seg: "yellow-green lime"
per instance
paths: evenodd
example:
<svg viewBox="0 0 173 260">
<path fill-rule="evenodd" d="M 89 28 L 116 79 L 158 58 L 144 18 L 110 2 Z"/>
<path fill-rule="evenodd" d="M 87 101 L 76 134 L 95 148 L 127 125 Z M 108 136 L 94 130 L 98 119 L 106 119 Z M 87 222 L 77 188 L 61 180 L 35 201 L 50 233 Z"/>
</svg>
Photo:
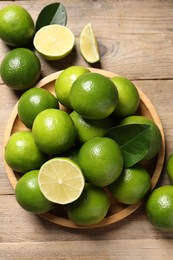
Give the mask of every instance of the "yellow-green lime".
<svg viewBox="0 0 173 260">
<path fill-rule="evenodd" d="M 31 128 L 32 128 L 33 122 L 36 116 L 42 111 L 48 108 L 58 108 L 58 101 L 55 96 L 48 91 L 44 89 L 40 88 L 32 88 L 23 93 L 18 102 L 18 107 L 17 105 L 18 111 L 18 115 L 21 120 L 25 125 L 26 127 Z"/>
<path fill-rule="evenodd" d="M 167 168 L 167 172 L 169 179 L 172 185 L 173 183 L 173 154 L 172 152 L 169 156 L 166 167 Z"/>
<path fill-rule="evenodd" d="M 154 226 L 159 229 L 162 230 L 172 231 L 173 229 L 173 186 L 171 185 L 165 185 L 167 186 L 162 186 L 155 189 L 150 195 L 146 203 L 146 211 L 148 218 L 153 225 Z"/>
<path fill-rule="evenodd" d="M 147 154 L 144 159 L 148 160 L 153 158 L 153 157 L 157 155 L 161 148 L 162 143 L 162 139 L 160 130 L 158 126 L 157 126 L 155 122 L 148 118 L 143 116 L 135 115 L 133 115 L 125 118 L 121 121 L 121 125 L 134 124 L 147 124 L 151 125 L 152 129 L 152 136 L 150 146 Z"/>
<path fill-rule="evenodd" d="M 81 66 L 71 66 L 62 71 L 61 73 L 58 77 L 55 82 L 55 91 L 57 98 L 61 104 L 62 104 L 67 107 L 71 108 L 70 99 L 69 101 L 70 90 L 75 80 L 81 75 L 90 71 L 86 68 Z"/>
<path fill-rule="evenodd" d="M 83 191 L 79 199 L 68 205 L 67 206 L 67 212 L 69 219 L 73 222 L 78 225 L 92 225 L 97 223 L 104 219 L 104 218 L 107 214 L 110 206 L 110 203 L 108 198 L 105 192 L 102 188 L 98 187 L 95 186 L 89 183 L 86 183 Z"/>
<path fill-rule="evenodd" d="M 40 150 L 45 153 L 50 154 L 58 154 L 62 152 L 66 151 L 72 147 L 75 141 L 76 137 L 76 132 L 74 124 L 70 116 L 67 112 L 57 109 L 50 108 L 43 111 L 38 114 L 35 119 L 33 123 L 32 132 L 36 143 Z"/>
<path fill-rule="evenodd" d="M 94 63 L 99 61 L 100 60 L 100 56 L 99 51 L 97 40 L 94 32 L 93 27 L 91 23 L 88 23 L 82 30 L 81 34 L 80 35 L 80 50 L 83 57 L 88 63 Z"/>
<path fill-rule="evenodd" d="M 148 172 L 143 168 L 138 166 L 133 166 L 135 167 L 124 169 L 118 179 L 113 183 L 109 186 L 111 192 L 114 198 L 121 203 L 126 204 L 134 204 L 140 201 L 146 194 L 149 191 L 151 184 L 150 176 Z"/>
<path fill-rule="evenodd" d="M 118 103 L 118 92 L 113 82 L 109 79 L 101 74 L 90 72 L 91 73 L 86 73 L 78 77 L 71 87 L 70 96 L 70 101 L 72 108 L 82 116 L 89 119 L 102 119 L 108 117 L 115 109 Z"/>
<path fill-rule="evenodd" d="M 97 120 L 93 120 L 84 118 L 79 114 L 75 111 L 72 111 L 70 115 L 73 121 L 76 128 L 77 134 L 77 138 L 79 142 L 80 143 L 84 143 L 87 141 L 96 137 L 101 137 L 105 136 L 106 133 L 109 128 L 112 127 L 112 119 L 109 117 L 107 117 L 103 119 Z"/>
<path fill-rule="evenodd" d="M 5 159 L 8 165 L 14 170 L 18 172 L 25 172 L 36 169 L 39 169 L 46 159 L 45 155 L 39 150 L 34 140 L 33 135 L 31 132 L 27 131 L 20 131 L 11 135 L 5 147 Z"/>
<path fill-rule="evenodd" d="M 42 166 L 40 169 L 38 179 L 40 188 L 45 197 L 49 200 L 56 203 L 64 205 L 72 202 L 79 198 L 83 190 L 85 182 L 83 174 L 80 168 L 75 162 L 68 158 L 64 158 L 60 157 L 59 158 L 55 158 L 48 161 L 44 164 Z"/>
<path fill-rule="evenodd" d="M 39 30 L 35 34 L 33 42 L 34 46 L 39 53 L 46 59 L 51 60 L 56 60 L 61 59 L 67 56 L 72 50 L 73 49 L 75 40 L 74 35 L 70 29 L 65 26 L 57 24 L 52 24 L 43 27 Z"/>
<path fill-rule="evenodd" d="M 40 189 L 38 182 L 38 175 L 39 171 L 38 170 L 34 170 L 26 173 L 21 177 L 17 183 L 15 190 L 15 193 L 16 199 L 20 206 L 24 209 L 33 213 L 38 214 L 44 213 L 47 212 L 53 208 L 54 204 L 45 198 Z"/>
<path fill-rule="evenodd" d="M 5 84 L 9 87 L 14 90 L 25 90 L 30 88 L 33 87 L 38 80 L 40 76 L 41 68 L 41 64 L 39 59 L 34 52 L 26 48 L 17 48 L 8 52 L 3 59 L 1 64 L 0 71 L 1 77 Z"/>
<path fill-rule="evenodd" d="M 35 28 L 33 20 L 31 16 L 26 9 L 21 6 L 17 5 L 8 5 L 0 10 L 0 38 L 8 44 L 13 46 L 20 47 L 25 45 L 31 42 L 32 39 L 35 32 Z"/>
<path fill-rule="evenodd" d="M 83 144 L 79 152 L 78 158 L 78 162 L 87 180 L 93 184 L 101 187 L 109 185 L 117 179 L 121 173 L 123 168 L 123 156 L 121 151 L 120 148 L 116 142 L 109 138 L 105 137 L 97 137 L 90 140 Z"/>
<path fill-rule="evenodd" d="M 111 80 L 115 85 L 118 91 L 118 95 L 119 99 L 117 107 L 115 111 L 114 110 L 114 115 L 120 118 L 123 118 L 132 115 L 137 111 L 140 101 L 140 99 L 138 91 L 136 87 L 131 81 L 126 78 L 118 76 L 114 76 L 116 77 L 111 78 Z"/>
</svg>

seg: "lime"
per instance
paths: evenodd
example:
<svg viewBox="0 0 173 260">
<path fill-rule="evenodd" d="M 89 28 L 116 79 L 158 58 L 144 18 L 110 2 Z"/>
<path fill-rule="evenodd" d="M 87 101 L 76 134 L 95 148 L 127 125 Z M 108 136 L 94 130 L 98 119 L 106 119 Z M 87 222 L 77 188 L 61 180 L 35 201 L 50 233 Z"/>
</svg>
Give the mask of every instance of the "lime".
<svg viewBox="0 0 173 260">
<path fill-rule="evenodd" d="M 111 192 L 114 198 L 121 203 L 126 204 L 133 204 L 139 202 L 146 194 L 149 191 L 151 183 L 150 176 L 148 172 L 143 168 L 138 166 L 135 166 L 131 168 L 124 169 L 118 179 L 113 183 L 109 186 Z"/>
<path fill-rule="evenodd" d="M 17 202 L 19 203 L 22 208 L 33 213 L 38 214 L 44 213 L 52 209 L 54 205 L 53 203 L 46 199 L 40 190 L 38 183 L 38 175 L 39 171 L 37 170 L 33 170 L 26 173 L 21 177 L 17 183 L 15 190 L 15 194 Z"/>
<path fill-rule="evenodd" d="M 170 181 L 173 185 L 173 153 L 171 154 L 170 154 L 168 159 L 166 169 L 167 167 L 167 173 Z"/>
<path fill-rule="evenodd" d="M 123 166 L 123 156 L 119 147 L 116 142 L 109 138 L 103 137 L 97 137 L 90 140 L 83 144 L 79 152 L 78 158 L 78 162 L 83 171 L 85 176 L 87 180 L 97 186 L 103 187 L 108 185 L 115 181 L 119 176 L 121 173 Z"/>
<path fill-rule="evenodd" d="M 70 29 L 65 26 L 56 24 L 51 24 L 53 25 L 48 25 L 43 27 L 39 30 L 36 33 L 34 37 L 33 43 L 36 49 L 45 59 L 52 60 L 56 60 L 61 59 L 68 55 L 72 50 L 74 45 L 75 40 L 74 35 L 70 30 Z"/>
<path fill-rule="evenodd" d="M 32 133 L 27 131 L 20 131 L 11 135 L 5 147 L 5 159 L 8 165 L 14 170 L 18 172 L 25 172 L 36 169 L 39 169 L 41 165 L 45 162 L 46 159 L 42 152 L 41 153 L 35 143 Z"/>
<path fill-rule="evenodd" d="M 162 143 L 162 139 L 160 131 L 157 125 L 153 121 L 148 118 L 143 116 L 142 116 L 135 115 L 124 118 L 121 122 L 121 125 L 134 124 L 147 124 L 151 125 L 153 134 L 152 135 L 149 151 L 148 152 L 144 159 L 148 160 L 154 158 L 152 157 L 156 156 L 159 151 L 160 151 Z"/>
<path fill-rule="evenodd" d="M 39 59 L 35 54 L 35 53 L 28 49 L 24 48 L 17 48 L 13 50 L 12 50 L 7 53 L 3 59 L 1 64 L 0 71 L 2 79 L 6 85 L 12 89 L 17 90 L 25 90 L 34 86 L 34 85 L 38 80 L 40 76 L 41 68 L 40 60 Z"/>
<path fill-rule="evenodd" d="M 33 122 L 36 116 L 42 111 L 48 108 L 58 108 L 58 102 L 55 96 L 48 91 L 44 89 L 40 88 L 32 88 L 23 93 L 18 102 L 18 115 L 21 120 L 25 125 L 26 127 L 31 128 L 32 128 Z"/>
<path fill-rule="evenodd" d="M 84 143 L 87 141 L 96 137 L 103 137 L 106 133 L 109 128 L 112 127 L 112 119 L 109 117 L 103 119 L 97 120 L 93 120 L 84 118 L 75 111 L 73 111 L 70 115 L 73 121 L 76 128 L 77 134 L 77 138 L 80 143 Z"/>
<path fill-rule="evenodd" d="M 115 109 L 118 103 L 118 92 L 115 87 L 114 83 L 109 79 L 101 74 L 95 73 L 89 72 L 91 73 L 86 73 L 78 77 L 72 86 L 70 93 L 70 102 L 73 109 L 85 118 L 92 119 L 102 119 L 108 117 Z"/>
<path fill-rule="evenodd" d="M 167 185 L 155 189 L 150 195 L 146 203 L 146 211 L 148 218 L 155 227 L 161 230 L 168 230 L 172 231 L 173 229 L 173 186 L 169 185 Z"/>
<path fill-rule="evenodd" d="M 98 62 L 100 59 L 99 51 L 98 46 L 97 40 L 91 23 L 88 23 L 83 29 L 80 35 L 80 50 L 82 55 L 87 62 L 92 63 Z"/>
<path fill-rule="evenodd" d="M 76 132 L 75 127 L 71 118 L 67 112 L 57 109 L 50 108 L 43 111 L 38 114 L 35 119 L 33 125 L 32 130 L 35 141 L 41 151 L 48 154 L 57 154 L 65 151 L 71 148 L 73 145 L 75 141 L 76 136 Z"/>
<path fill-rule="evenodd" d="M 81 75 L 90 71 L 86 68 L 81 66 L 72 66 L 67 68 L 63 71 L 61 73 L 57 79 L 55 83 L 55 92 L 58 99 L 60 103 L 67 107 L 71 108 L 70 99 L 69 101 L 70 90 L 75 80 Z"/>
<path fill-rule="evenodd" d="M 64 205 L 72 202 L 79 198 L 83 190 L 85 181 L 84 182 L 84 177 L 82 172 L 78 165 L 73 161 L 68 158 L 53 158 L 48 161 L 42 165 L 40 169 L 38 179 L 40 188 L 45 197 L 49 200 L 56 203 Z"/>
<path fill-rule="evenodd" d="M 67 212 L 69 219 L 73 222 L 78 225 L 92 225 L 97 223 L 102 220 L 106 216 L 110 206 L 110 203 L 108 198 L 105 192 L 102 188 L 98 187 L 95 186 L 89 183 L 86 183 L 83 191 L 80 197 L 75 201 L 67 206 Z"/>
<path fill-rule="evenodd" d="M 13 46 L 20 47 L 25 45 L 29 43 L 32 39 L 35 32 L 35 29 L 33 20 L 31 16 L 28 12 L 27 10 L 20 6 L 16 5 L 8 5 L 0 10 L 0 38 L 8 44 Z"/>
<path fill-rule="evenodd" d="M 139 94 L 136 87 L 131 81 L 126 78 L 120 77 L 121 76 L 116 76 L 112 78 L 111 79 L 111 80 L 115 85 L 118 91 L 119 101 L 116 109 L 114 112 L 114 113 L 117 117 L 122 118 L 132 115 L 136 112 L 140 102 L 140 99 Z"/>
</svg>

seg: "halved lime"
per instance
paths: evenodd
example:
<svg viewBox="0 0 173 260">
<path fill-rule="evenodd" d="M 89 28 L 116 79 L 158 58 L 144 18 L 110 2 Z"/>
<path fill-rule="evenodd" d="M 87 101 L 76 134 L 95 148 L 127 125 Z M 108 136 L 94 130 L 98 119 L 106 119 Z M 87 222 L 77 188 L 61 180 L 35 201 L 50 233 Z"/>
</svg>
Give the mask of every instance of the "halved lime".
<svg viewBox="0 0 173 260">
<path fill-rule="evenodd" d="M 48 25 L 43 27 L 35 34 L 33 42 L 34 46 L 39 53 L 46 59 L 51 60 L 56 60 L 61 59 L 68 55 L 72 50 L 74 45 L 75 39 L 74 35 L 70 29 L 65 26 L 55 24 L 51 25 Z"/>
<path fill-rule="evenodd" d="M 51 159 L 44 163 L 40 169 L 38 177 L 38 181 L 39 183 L 40 189 L 44 196 L 50 201 L 60 204 L 64 205 L 72 202 L 79 198 L 83 190 L 85 182 L 83 174 L 80 168 L 75 162 L 70 159 L 66 158 L 59 157 L 57 158 Z"/>
</svg>

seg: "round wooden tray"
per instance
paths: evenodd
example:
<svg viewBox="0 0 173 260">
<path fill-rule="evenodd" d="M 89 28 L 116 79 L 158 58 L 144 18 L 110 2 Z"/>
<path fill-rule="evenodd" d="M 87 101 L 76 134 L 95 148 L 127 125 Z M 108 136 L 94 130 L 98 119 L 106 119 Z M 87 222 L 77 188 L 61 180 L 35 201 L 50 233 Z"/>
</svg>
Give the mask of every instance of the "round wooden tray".
<svg viewBox="0 0 173 260">
<path fill-rule="evenodd" d="M 80 226 L 76 225 L 69 220 L 66 215 L 64 208 L 61 206 L 57 206 L 56 210 L 44 214 L 40 214 L 40 216 L 49 221 L 59 225 L 71 228 L 93 228 L 106 226 L 113 223 L 117 222 L 123 219 L 135 211 L 142 204 L 143 200 L 135 204 L 131 205 L 124 205 L 116 201 L 110 197 L 111 205 L 110 209 L 106 217 L 100 222 L 94 225 L 88 226 Z M 137 87 L 141 100 L 138 113 L 147 117 L 151 118 L 158 126 L 161 132 L 162 138 L 162 146 L 160 151 L 157 157 L 149 161 L 145 166 L 151 175 L 151 191 L 155 186 L 160 176 L 162 169 L 164 161 L 165 151 L 165 144 L 163 128 L 161 122 L 157 113 L 154 107 L 150 101 L 144 93 Z M 4 138 L 4 148 L 11 134 L 15 132 L 24 130 L 28 130 L 23 124 L 20 120 L 17 114 L 17 104 L 16 104 L 11 114 L 6 127 Z M 42 79 L 35 87 L 41 87 L 49 91 L 54 94 L 54 85 L 55 81 L 61 72 L 61 70 L 48 76 Z M 21 175 L 12 170 L 5 162 L 5 166 L 8 177 L 14 189 L 17 182 Z M 89 68 L 91 72 L 96 72 L 104 75 L 108 77 L 112 77 L 116 75 L 116 74 L 104 70 Z M 60 108 L 63 109 L 63 107 Z"/>
</svg>

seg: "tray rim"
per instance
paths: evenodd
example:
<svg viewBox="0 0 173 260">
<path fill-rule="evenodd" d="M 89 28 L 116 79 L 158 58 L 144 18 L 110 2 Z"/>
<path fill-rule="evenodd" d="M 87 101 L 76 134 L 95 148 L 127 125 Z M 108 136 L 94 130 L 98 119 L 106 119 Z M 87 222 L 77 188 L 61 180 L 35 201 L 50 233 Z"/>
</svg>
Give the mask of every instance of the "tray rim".
<svg viewBox="0 0 173 260">
<path fill-rule="evenodd" d="M 44 219 L 55 224 L 65 227 L 77 229 L 86 229 L 102 227 L 107 226 L 114 223 L 124 219 L 138 209 L 142 205 L 143 199 L 135 204 L 129 205 L 119 212 L 112 215 L 106 217 L 100 222 L 93 225 L 81 226 L 75 224 L 68 219 L 60 217 L 49 212 L 41 214 L 37 214 Z M 140 88 L 135 85 L 139 93 L 140 99 L 144 104 L 147 109 L 151 115 L 151 109 L 154 116 L 153 121 L 156 123 L 160 130 L 162 138 L 162 146 L 160 151 L 157 157 L 156 167 L 153 173 L 151 180 L 151 192 L 156 185 L 161 174 L 164 162 L 165 156 L 165 139 L 163 127 L 159 116 L 156 109 L 150 100 Z M 13 170 L 9 167 L 5 161 L 4 156 L 5 150 L 5 146 L 12 132 L 14 122 L 18 116 L 17 113 L 18 100 L 13 109 L 7 122 L 4 134 L 3 145 L 3 156 L 6 173 L 11 184 L 14 190 L 17 182 L 17 179 Z M 60 74 L 64 70 L 60 70 L 49 75 L 41 79 L 35 86 L 37 88 L 43 87 L 53 81 L 55 81 Z M 119 76 L 118 74 L 101 69 L 95 68 L 87 68 L 92 72 L 99 73 L 108 77 Z M 123 211 L 123 218 L 120 216 Z M 159 172 L 157 175 L 156 173 L 159 168 Z M 10 123 L 13 122 L 13 124 Z M 10 124 L 10 129 L 9 127 Z"/>
</svg>

